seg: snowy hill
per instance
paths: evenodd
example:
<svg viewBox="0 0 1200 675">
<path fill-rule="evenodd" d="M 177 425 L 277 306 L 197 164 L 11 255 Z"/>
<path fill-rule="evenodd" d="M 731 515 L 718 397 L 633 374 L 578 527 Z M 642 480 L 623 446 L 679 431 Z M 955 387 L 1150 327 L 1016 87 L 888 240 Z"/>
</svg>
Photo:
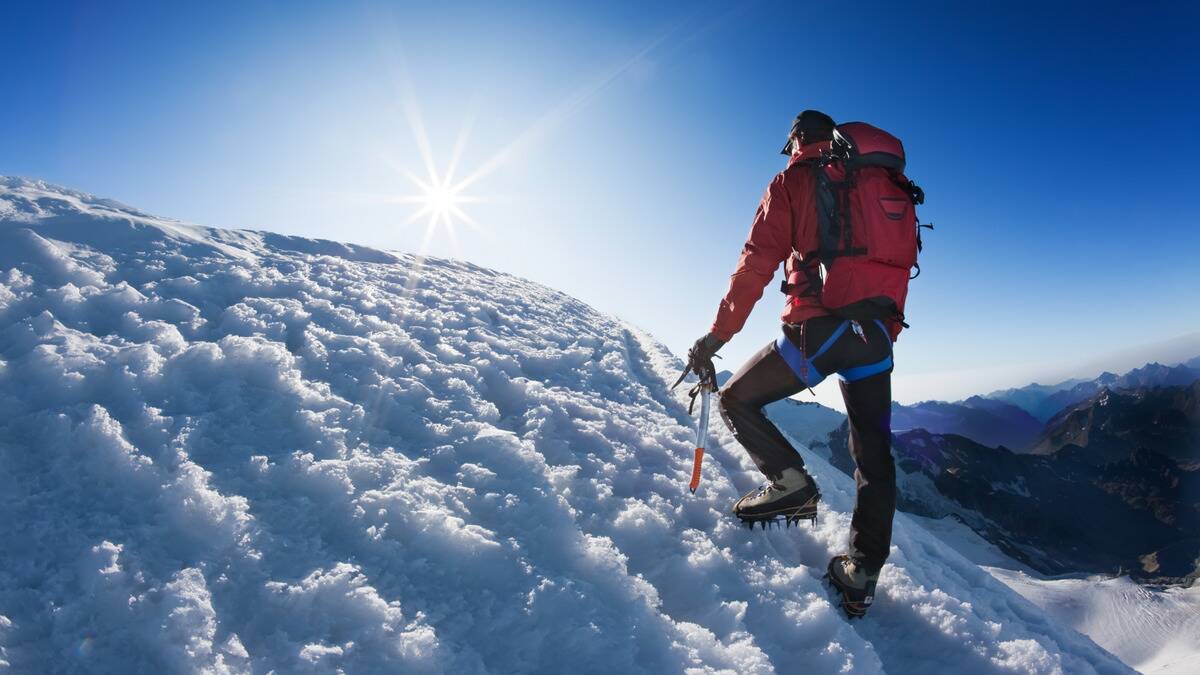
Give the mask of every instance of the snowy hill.
<svg viewBox="0 0 1200 675">
<path fill-rule="evenodd" d="M 750 533 L 728 516 L 729 503 L 760 480 L 752 465 L 722 428 L 696 496 L 687 493 L 691 444 L 683 396 L 666 388 L 681 363 L 652 338 L 559 292 L 472 265 L 276 235 L 197 228 L 43 183 L 0 178 L 0 542 L 0 668 L 18 672 L 345 672 L 1122 673 L 1129 669 L 1089 640 L 1059 623 L 901 514 L 877 604 L 865 621 L 850 623 L 831 605 L 820 577 L 826 561 L 844 545 L 854 483 L 814 453 L 806 457 L 827 498 L 819 527 Z"/>
</svg>

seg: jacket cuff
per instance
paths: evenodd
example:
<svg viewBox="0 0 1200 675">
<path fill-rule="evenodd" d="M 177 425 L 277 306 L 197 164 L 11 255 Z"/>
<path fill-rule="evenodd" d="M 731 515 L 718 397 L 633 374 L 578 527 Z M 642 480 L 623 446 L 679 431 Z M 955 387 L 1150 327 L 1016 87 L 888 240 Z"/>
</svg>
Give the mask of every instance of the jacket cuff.
<svg viewBox="0 0 1200 675">
<path fill-rule="evenodd" d="M 714 324 L 710 329 L 710 334 L 712 335 L 721 341 L 722 345 L 729 342 L 732 338 L 735 332 L 728 331 L 720 329 L 716 324 Z"/>
</svg>

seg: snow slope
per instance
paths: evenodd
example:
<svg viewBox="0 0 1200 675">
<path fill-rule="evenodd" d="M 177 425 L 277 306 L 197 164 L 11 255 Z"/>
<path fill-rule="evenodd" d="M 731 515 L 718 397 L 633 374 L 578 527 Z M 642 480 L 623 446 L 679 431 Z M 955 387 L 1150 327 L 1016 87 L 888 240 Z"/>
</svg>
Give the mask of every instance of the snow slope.
<svg viewBox="0 0 1200 675">
<path fill-rule="evenodd" d="M 1110 650 L 1125 662 L 1143 673 L 1159 675 L 1186 675 L 1200 672 L 1200 587 L 1153 589 L 1141 586 L 1126 577 L 1110 578 L 1046 579 L 1034 574 L 999 568 L 988 568 L 993 575 L 1066 625 L 1073 626 Z"/>
<path fill-rule="evenodd" d="M 1064 624 L 1081 632 L 1137 670 L 1158 675 L 1188 675 L 1200 672 L 1200 586 L 1156 588 L 1139 584 L 1126 577 L 1081 576 L 1075 577 L 1046 577 L 1014 560 L 962 523 L 952 518 L 933 519 L 910 515 L 910 519 L 921 524 L 969 560 L 980 565 L 996 578 Z"/>
<path fill-rule="evenodd" d="M 878 602 L 867 620 L 850 624 L 830 603 L 819 577 L 828 558 L 842 548 L 855 486 L 816 454 L 807 457 L 829 504 L 818 527 L 749 533 L 727 515 L 728 504 L 759 481 L 752 465 L 721 429 L 697 496 L 687 494 L 691 442 L 683 396 L 666 388 L 681 363 L 652 338 L 559 292 L 475 266 L 277 235 L 196 228 L 44 183 L 0 178 L 0 636 L 0 668 L 18 672 L 345 672 L 1121 673 L 1129 670 L 1092 642 L 1057 622 L 901 514 Z"/>
<path fill-rule="evenodd" d="M 787 398 L 766 406 L 765 411 L 771 421 L 786 432 L 792 440 L 806 447 L 828 460 L 831 455 L 828 447 L 829 435 L 846 421 L 846 416 L 842 413 L 812 401 L 798 401 L 792 398 Z"/>
</svg>

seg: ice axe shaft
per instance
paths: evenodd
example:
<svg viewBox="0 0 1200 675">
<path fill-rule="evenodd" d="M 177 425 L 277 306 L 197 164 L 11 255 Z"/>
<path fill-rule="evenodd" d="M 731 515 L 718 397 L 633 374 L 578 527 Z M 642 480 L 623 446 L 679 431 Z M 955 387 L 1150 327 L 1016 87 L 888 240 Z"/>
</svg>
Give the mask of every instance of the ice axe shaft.
<svg viewBox="0 0 1200 675">
<path fill-rule="evenodd" d="M 700 482 L 703 457 L 707 441 L 711 404 L 712 388 L 704 383 L 697 385 L 700 389 L 699 394 L 701 398 L 700 414 L 696 426 L 696 435 L 693 468 L 689 488 L 692 494 L 696 492 Z"/>
</svg>

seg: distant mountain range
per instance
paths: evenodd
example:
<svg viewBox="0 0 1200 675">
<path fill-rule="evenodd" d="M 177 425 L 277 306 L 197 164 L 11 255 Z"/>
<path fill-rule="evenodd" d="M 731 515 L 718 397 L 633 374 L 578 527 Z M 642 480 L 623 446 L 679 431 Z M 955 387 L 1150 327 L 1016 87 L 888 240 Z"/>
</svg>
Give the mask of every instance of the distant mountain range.
<svg viewBox="0 0 1200 675">
<path fill-rule="evenodd" d="M 1002 446 L 1015 452 L 1033 451 L 1041 446 L 1043 433 L 1056 415 L 1094 396 L 1102 391 L 1167 386 L 1186 386 L 1200 378 L 1200 356 L 1187 362 L 1173 366 L 1152 363 L 1120 375 L 1106 372 L 1091 380 L 1068 380 L 1053 385 L 1031 384 L 1023 387 L 998 391 L 955 402 L 928 401 L 910 405 L 893 404 L 892 429 L 898 432 L 914 429 L 924 429 L 932 432 L 959 434 L 982 444 L 995 447 Z"/>
<path fill-rule="evenodd" d="M 957 518 L 1016 559 L 1047 574 L 1127 572 L 1142 582 L 1188 583 L 1197 577 L 1200 560 L 1200 367 L 1200 358 L 1171 367 L 1153 363 L 1119 376 L 1107 372 L 1092 380 L 1074 380 L 1052 385 L 1032 385 L 953 402 L 930 402 L 893 406 L 893 452 L 897 460 L 900 509 L 927 516 Z M 807 409 L 803 414 L 771 407 L 767 413 L 800 443 L 815 434 L 796 430 L 805 420 L 817 430 L 828 427 L 828 416 Z M 847 451 L 847 428 L 844 422 L 819 444 L 835 466 L 850 475 L 855 469 Z"/>
<path fill-rule="evenodd" d="M 1200 381 L 1188 387 L 1143 388 L 1126 393 L 1105 390 L 1063 415 L 1038 447 L 1044 454 L 1016 454 L 1006 449 L 989 447 L 957 434 L 940 434 L 921 429 L 897 432 L 892 439 L 900 489 L 899 508 L 925 516 L 957 518 L 1009 554 L 1043 573 L 1091 572 L 1104 574 L 1123 570 L 1144 581 L 1181 582 L 1195 578 L 1200 549 L 1200 420 L 1195 402 L 1200 398 Z M 827 443 L 833 464 L 850 475 L 854 467 L 847 450 L 845 423 L 831 434 Z"/>
<path fill-rule="evenodd" d="M 1009 403 L 1021 408 L 1043 422 L 1048 421 L 1064 408 L 1089 398 L 1103 389 L 1125 389 L 1171 385 L 1187 385 L 1200 377 L 1200 356 L 1189 361 L 1173 366 L 1151 363 L 1121 375 L 1105 372 L 1091 380 L 1069 380 L 1053 385 L 1030 384 L 1024 387 L 997 391 L 987 394 L 986 398 Z"/>
<path fill-rule="evenodd" d="M 1069 449 L 1086 449 L 1086 458 L 1093 464 L 1103 464 L 1124 459 L 1130 448 L 1143 449 L 1181 464 L 1200 463 L 1200 379 L 1194 379 L 1190 386 L 1142 386 L 1135 389 L 1115 390 L 1106 388 L 1084 403 L 1063 410 L 1050 420 L 1040 440 L 1033 450 L 1037 454 L 1053 454 Z"/>
<path fill-rule="evenodd" d="M 953 433 L 966 436 L 988 446 L 1002 446 L 1019 453 L 1038 441 L 1044 424 L 1024 409 L 1010 402 L 976 396 L 956 402 L 928 401 L 906 406 L 893 402 L 892 415 L 892 429 L 897 432 L 915 429 L 923 429 L 939 433 Z"/>
</svg>

